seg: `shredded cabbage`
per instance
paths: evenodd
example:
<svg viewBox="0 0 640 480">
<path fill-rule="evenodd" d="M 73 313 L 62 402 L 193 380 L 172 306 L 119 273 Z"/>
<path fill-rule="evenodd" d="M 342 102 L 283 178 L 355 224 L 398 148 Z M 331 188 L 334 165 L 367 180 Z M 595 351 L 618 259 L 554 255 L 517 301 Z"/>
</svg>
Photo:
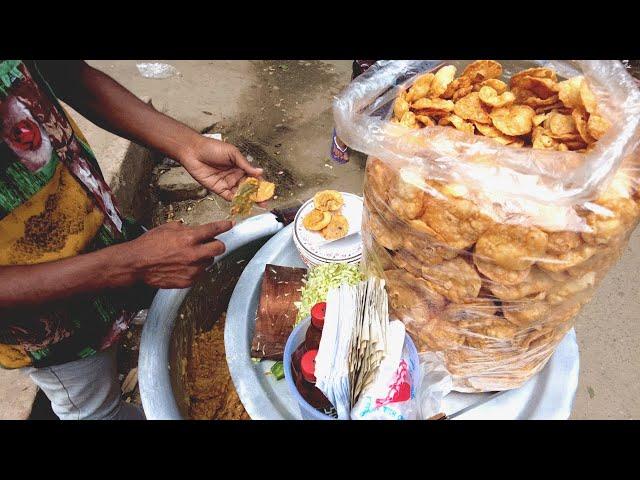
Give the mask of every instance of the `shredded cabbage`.
<svg viewBox="0 0 640 480">
<path fill-rule="evenodd" d="M 344 263 L 329 263 L 312 268 L 307 274 L 307 278 L 303 280 L 304 285 L 301 290 L 301 300 L 294 303 L 298 310 L 295 322 L 296 325 L 310 314 L 311 309 L 316 303 L 326 301 L 329 290 L 342 284 L 355 285 L 364 279 L 364 275 L 360 271 L 358 266 Z"/>
</svg>

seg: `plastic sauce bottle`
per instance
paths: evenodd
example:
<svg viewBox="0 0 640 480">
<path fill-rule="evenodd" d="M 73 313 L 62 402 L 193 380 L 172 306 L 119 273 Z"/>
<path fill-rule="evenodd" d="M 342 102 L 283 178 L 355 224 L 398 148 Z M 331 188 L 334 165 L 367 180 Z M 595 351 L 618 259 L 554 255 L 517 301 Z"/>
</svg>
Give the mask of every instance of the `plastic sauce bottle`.
<svg viewBox="0 0 640 480">
<path fill-rule="evenodd" d="M 316 387 L 315 366 L 315 361 L 318 351 L 314 349 L 308 351 L 303 354 L 300 360 L 300 371 L 301 375 L 296 379 L 296 385 L 299 392 L 306 401 L 315 408 L 328 415 L 334 415 L 335 409 L 323 393 Z"/>
<path fill-rule="evenodd" d="M 311 310 L 311 323 L 306 332 L 304 345 L 307 351 L 312 350 L 318 350 L 319 348 L 325 316 L 326 308 L 326 302 L 319 302 Z"/>
<path fill-rule="evenodd" d="M 322 302 L 315 305 L 311 310 L 311 325 L 309 326 L 305 335 L 305 339 L 295 351 L 292 356 L 292 372 L 296 387 L 303 398 L 311 405 L 327 415 L 333 416 L 337 418 L 336 410 L 325 396 L 315 385 L 315 358 L 318 351 L 323 328 L 326 309 L 326 303 Z"/>
</svg>

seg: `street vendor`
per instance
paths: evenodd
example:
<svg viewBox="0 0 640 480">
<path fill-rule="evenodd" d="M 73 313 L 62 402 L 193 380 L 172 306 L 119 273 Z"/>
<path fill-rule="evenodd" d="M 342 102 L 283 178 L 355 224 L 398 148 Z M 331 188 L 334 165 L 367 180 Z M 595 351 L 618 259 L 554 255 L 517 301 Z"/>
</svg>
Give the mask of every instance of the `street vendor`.
<svg viewBox="0 0 640 480">
<path fill-rule="evenodd" d="M 188 288 L 225 246 L 215 237 L 233 227 L 229 220 L 189 227 L 173 221 L 144 233 L 141 227 L 121 214 L 88 143 L 57 99 L 61 99 L 103 129 L 144 145 L 180 162 L 199 184 L 230 201 L 239 182 L 248 176 L 260 177 L 262 169 L 252 167 L 235 146 L 208 138 L 152 108 L 106 75 L 82 61 L 34 61 L 0 60 L 0 367 L 25 369 L 50 400 L 54 411 L 60 419 L 144 419 L 143 411 L 121 400 L 116 365 L 116 345 L 137 311 L 148 306 L 155 288 Z"/>
</svg>

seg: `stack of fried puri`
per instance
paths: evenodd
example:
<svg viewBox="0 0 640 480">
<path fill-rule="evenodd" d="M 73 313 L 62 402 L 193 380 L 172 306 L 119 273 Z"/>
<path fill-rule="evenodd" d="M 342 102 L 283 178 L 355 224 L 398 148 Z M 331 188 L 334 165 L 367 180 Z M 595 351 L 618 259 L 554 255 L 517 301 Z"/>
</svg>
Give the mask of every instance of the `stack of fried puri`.
<svg viewBox="0 0 640 480">
<path fill-rule="evenodd" d="M 404 322 L 419 351 L 440 351 L 459 391 L 495 391 L 519 387 L 543 367 L 564 335 L 571 327 L 580 308 L 591 299 L 598 283 L 619 257 L 640 217 L 640 196 L 630 178 L 620 171 L 600 198 L 575 208 L 585 227 L 580 231 L 549 231 L 532 225 L 501 223 L 481 211 L 468 196 L 464 186 L 425 179 L 409 168 L 395 168 L 380 159 L 370 157 L 367 164 L 364 189 L 365 209 L 363 222 L 364 264 L 369 273 L 383 277 L 386 281 L 392 315 Z"/>
</svg>

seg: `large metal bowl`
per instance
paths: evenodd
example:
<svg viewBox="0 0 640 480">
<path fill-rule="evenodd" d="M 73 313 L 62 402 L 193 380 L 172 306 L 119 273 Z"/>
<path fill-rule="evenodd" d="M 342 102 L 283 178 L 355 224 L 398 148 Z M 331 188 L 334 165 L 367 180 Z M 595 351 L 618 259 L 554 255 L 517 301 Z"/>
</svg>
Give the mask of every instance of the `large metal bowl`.
<svg viewBox="0 0 640 480">
<path fill-rule="evenodd" d="M 226 309 L 233 290 L 244 268 L 255 254 L 270 237 L 284 226 L 270 213 L 249 218 L 218 238 L 225 243 L 226 252 L 217 258 L 206 276 L 189 289 L 177 289 L 159 290 L 151 306 L 143 330 L 141 340 L 138 373 L 141 397 L 144 410 L 148 419 L 188 419 L 189 402 L 186 393 L 186 360 L 189 356 L 194 335 L 201 331 L 209 330 Z"/>
</svg>

